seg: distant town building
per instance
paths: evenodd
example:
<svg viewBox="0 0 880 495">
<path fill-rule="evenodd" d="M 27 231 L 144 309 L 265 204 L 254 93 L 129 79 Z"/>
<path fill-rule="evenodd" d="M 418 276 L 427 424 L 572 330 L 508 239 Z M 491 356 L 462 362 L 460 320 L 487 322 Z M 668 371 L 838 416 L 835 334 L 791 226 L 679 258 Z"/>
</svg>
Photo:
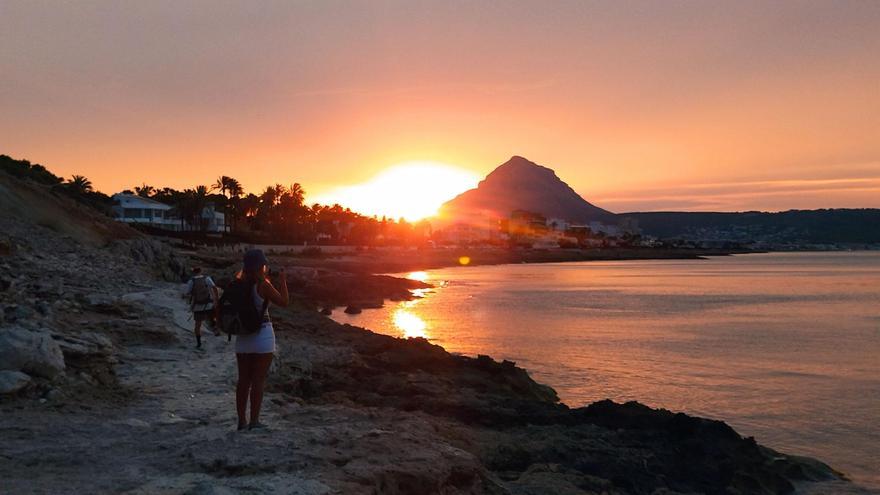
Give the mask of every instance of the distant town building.
<svg viewBox="0 0 880 495">
<path fill-rule="evenodd" d="M 551 229 L 555 231 L 564 232 L 568 229 L 571 224 L 567 221 L 563 219 L 559 218 L 548 218 L 547 221 L 547 226 Z"/>
<path fill-rule="evenodd" d="M 607 236 L 615 236 L 619 235 L 621 230 L 618 226 L 605 224 L 597 221 L 592 221 L 594 222 L 590 222 L 589 227 L 592 233 L 601 233 Z"/>
<path fill-rule="evenodd" d="M 492 243 L 500 241 L 500 232 L 497 220 L 485 219 L 480 219 L 483 221 L 459 222 L 455 223 L 442 230 L 443 240 L 452 244 L 468 244 L 484 242 Z"/>
<path fill-rule="evenodd" d="M 638 221 L 634 218 L 628 217 L 623 217 L 619 223 L 619 227 L 622 233 L 633 235 L 637 235 L 641 234 L 641 230 L 639 227 Z"/>
<path fill-rule="evenodd" d="M 536 213 L 523 210 L 516 210 L 511 213 L 508 224 L 508 233 L 512 236 L 542 236 L 548 230 L 547 220 L 543 215 Z"/>
</svg>

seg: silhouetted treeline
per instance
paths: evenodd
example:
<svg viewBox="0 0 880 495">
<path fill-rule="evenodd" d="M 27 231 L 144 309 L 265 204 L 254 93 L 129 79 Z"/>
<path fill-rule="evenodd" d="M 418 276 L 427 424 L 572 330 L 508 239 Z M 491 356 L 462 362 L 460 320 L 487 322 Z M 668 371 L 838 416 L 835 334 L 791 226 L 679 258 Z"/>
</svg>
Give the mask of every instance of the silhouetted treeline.
<svg viewBox="0 0 880 495">
<path fill-rule="evenodd" d="M 113 200 L 105 194 L 94 190 L 92 184 L 86 177 L 79 175 L 73 175 L 70 179 L 66 180 L 54 174 L 42 165 L 25 160 L 18 160 L 5 155 L 0 155 L 0 169 L 15 177 L 50 186 L 53 192 L 67 195 L 104 213 L 109 215 Z"/>
<path fill-rule="evenodd" d="M 174 212 L 192 228 L 200 229 L 200 213 L 209 203 L 224 214 L 229 233 L 234 237 L 260 243 L 301 243 L 371 245 L 377 244 L 416 245 L 425 242 L 430 234 L 430 225 L 426 222 L 412 224 L 402 219 L 396 220 L 362 215 L 340 205 L 306 205 L 304 201 L 305 191 L 298 182 L 288 186 L 277 184 L 265 188 L 260 194 L 245 193 L 237 179 L 221 175 L 211 187 L 202 185 L 180 191 L 169 187 L 158 188 L 145 184 L 123 192 L 140 195 L 173 206 Z"/>
<path fill-rule="evenodd" d="M 172 206 L 171 215 L 180 220 L 181 230 L 204 231 L 206 224 L 203 212 L 210 206 L 224 214 L 228 230 L 236 239 L 262 243 L 299 243 L 373 245 L 417 245 L 426 242 L 431 233 L 430 225 L 426 221 L 410 223 L 401 218 L 397 221 L 388 218 L 362 215 L 340 205 L 306 205 L 304 201 L 305 191 L 298 182 L 288 186 L 277 184 L 267 187 L 258 194 L 245 192 L 237 179 L 222 175 L 211 185 L 199 185 L 181 190 L 144 184 L 122 192 L 141 196 Z M 53 190 L 70 196 L 109 215 L 113 204 L 112 198 L 94 189 L 90 181 L 85 176 L 75 175 L 66 180 L 54 174 L 41 165 L 0 154 L 0 169 L 16 177 L 47 185 Z"/>
</svg>

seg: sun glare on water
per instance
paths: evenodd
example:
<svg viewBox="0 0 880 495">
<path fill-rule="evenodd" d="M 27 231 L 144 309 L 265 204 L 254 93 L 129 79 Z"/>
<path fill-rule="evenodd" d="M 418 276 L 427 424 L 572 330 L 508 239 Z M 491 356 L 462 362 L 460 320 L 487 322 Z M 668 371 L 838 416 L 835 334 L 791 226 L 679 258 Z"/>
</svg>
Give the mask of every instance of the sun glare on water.
<svg viewBox="0 0 880 495">
<path fill-rule="evenodd" d="M 424 271 L 416 271 L 409 273 L 406 277 L 407 279 L 416 281 L 423 282 L 427 281 L 429 277 L 428 273 Z"/>
<path fill-rule="evenodd" d="M 362 214 L 384 216 L 395 219 L 402 217 L 409 221 L 415 221 L 436 215 L 440 206 L 458 194 L 476 186 L 479 180 L 478 176 L 468 170 L 442 163 L 425 161 L 414 161 L 399 164 L 386 169 L 368 181 L 361 184 L 340 187 L 312 200 L 324 204 L 338 203 Z"/>
<path fill-rule="evenodd" d="M 404 338 L 417 338 L 415 337 L 427 338 L 427 324 L 419 316 L 403 307 L 396 309 L 393 315 L 393 321 L 395 325 L 402 333 Z"/>
</svg>

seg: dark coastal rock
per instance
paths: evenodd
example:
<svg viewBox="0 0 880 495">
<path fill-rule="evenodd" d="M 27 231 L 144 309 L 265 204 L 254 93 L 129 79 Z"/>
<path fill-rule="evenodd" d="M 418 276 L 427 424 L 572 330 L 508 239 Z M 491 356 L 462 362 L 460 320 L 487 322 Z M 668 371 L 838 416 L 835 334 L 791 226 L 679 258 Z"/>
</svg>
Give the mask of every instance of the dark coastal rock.
<svg viewBox="0 0 880 495">
<path fill-rule="evenodd" d="M 333 310 L 329 307 L 323 307 L 320 311 L 321 314 L 327 316 L 333 315 L 332 314 Z"/>
<path fill-rule="evenodd" d="M 360 314 L 363 310 L 359 307 L 354 305 L 350 305 L 345 308 L 344 312 L 347 314 Z"/>
<path fill-rule="evenodd" d="M 368 299 L 366 300 L 362 300 L 357 302 L 354 306 L 363 309 L 381 309 L 384 305 L 384 301 L 381 299 Z"/>
<path fill-rule="evenodd" d="M 3 257 L 9 256 L 14 253 L 16 247 L 12 243 L 6 240 L 0 239 L 0 256 L 5 256 Z"/>
<path fill-rule="evenodd" d="M 684 493 L 730 493 L 769 494 L 792 493 L 792 480 L 835 479 L 835 472 L 826 466 L 805 464 L 797 458 L 789 457 L 759 446 L 750 438 L 742 438 L 725 423 L 650 408 L 635 402 L 620 404 L 609 401 L 602 401 L 583 408 L 559 412 L 556 421 L 538 425 L 526 425 L 495 436 L 500 439 L 497 446 L 486 451 L 485 458 L 490 469 L 502 472 L 527 472 L 532 466 L 550 464 L 561 467 L 567 472 L 604 480 L 626 493 L 651 493 L 663 489 Z M 517 485 L 521 477 L 517 476 L 511 484 Z"/>
<path fill-rule="evenodd" d="M 40 300 L 35 302 L 35 308 L 36 312 L 42 316 L 46 317 L 51 316 L 52 309 L 48 302 L 44 300 Z"/>
<path fill-rule="evenodd" d="M 414 299 L 411 290 L 431 288 L 431 285 L 418 281 L 382 275 L 321 271 L 310 271 L 299 275 L 288 273 L 288 279 L 291 290 L 295 297 L 315 305 L 334 306 L 343 306 L 355 304 L 363 308 L 381 308 L 385 299 L 401 301 Z"/>
<path fill-rule="evenodd" d="M 177 255 L 175 251 L 162 242 L 146 237 L 136 237 L 136 238 L 120 240 L 112 244 L 112 248 L 117 252 L 130 256 L 135 262 L 145 265 L 159 278 L 166 281 L 179 282 L 187 275 L 187 264 L 185 260 Z"/>
<path fill-rule="evenodd" d="M 2 370 L 0 373 L 0 395 L 7 394 L 13 394 L 26 387 L 31 383 L 31 377 L 24 373 L 18 371 Z"/>
<path fill-rule="evenodd" d="M 4 321 L 12 323 L 30 318 L 33 314 L 33 310 L 25 305 L 19 304 L 10 304 L 3 309 L 4 317 Z"/>
<path fill-rule="evenodd" d="M 104 358 L 111 355 L 115 347 L 108 338 L 92 332 L 87 332 L 76 335 L 53 334 L 53 337 L 58 344 L 64 355 L 67 362 L 69 363 L 73 360 L 94 360 Z"/>
<path fill-rule="evenodd" d="M 51 379 L 65 369 L 65 363 L 63 354 L 57 343 L 53 340 L 48 332 L 35 332 L 19 327 L 8 327 L 0 329 L 0 369 L 14 371 L 22 371 L 32 375 Z"/>
<path fill-rule="evenodd" d="M 398 339 L 321 319 L 314 324 L 280 325 L 279 331 L 301 333 L 300 340 L 328 346 L 326 358 L 313 349 L 309 351 L 311 372 L 304 386 L 299 373 L 291 368 L 297 357 L 281 366 L 269 387 L 282 391 L 287 377 L 300 377 L 299 385 L 285 391 L 311 401 L 348 402 L 374 408 L 387 408 L 424 414 L 468 428 L 478 436 L 479 458 L 508 494 L 558 493 L 645 493 L 776 494 L 791 493 L 794 481 L 835 479 L 837 474 L 825 464 L 780 454 L 757 444 L 752 438 L 743 438 L 725 423 L 651 408 L 636 402 L 620 404 L 605 400 L 574 410 L 560 403 L 554 389 L 534 382 L 526 371 L 510 361 L 497 362 L 488 356 L 468 357 L 451 354 L 424 339 Z"/>
</svg>

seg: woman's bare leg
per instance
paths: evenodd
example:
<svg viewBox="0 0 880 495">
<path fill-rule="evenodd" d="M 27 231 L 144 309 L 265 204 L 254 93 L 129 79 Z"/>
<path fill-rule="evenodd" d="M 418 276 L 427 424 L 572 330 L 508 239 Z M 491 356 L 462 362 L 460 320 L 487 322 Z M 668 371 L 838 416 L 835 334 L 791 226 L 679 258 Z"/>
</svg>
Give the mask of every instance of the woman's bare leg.
<svg viewBox="0 0 880 495">
<path fill-rule="evenodd" d="M 197 348 L 201 348 L 201 330 L 202 320 L 197 318 L 195 319 L 194 328 L 194 334 L 196 338 L 197 344 Z"/>
<path fill-rule="evenodd" d="M 238 380 L 236 388 L 236 407 L 238 419 L 238 428 L 241 429 L 247 425 L 246 416 L 247 403 L 249 392 L 252 386 L 254 363 L 255 354 L 249 354 L 237 353 L 236 356 L 238 368 Z"/>
<path fill-rule="evenodd" d="M 250 424 L 254 425 L 258 423 L 263 396 L 264 386 L 273 357 L 273 353 L 267 353 L 263 354 L 254 354 L 254 360 L 252 382 L 250 392 L 251 411 L 250 416 Z"/>
</svg>

